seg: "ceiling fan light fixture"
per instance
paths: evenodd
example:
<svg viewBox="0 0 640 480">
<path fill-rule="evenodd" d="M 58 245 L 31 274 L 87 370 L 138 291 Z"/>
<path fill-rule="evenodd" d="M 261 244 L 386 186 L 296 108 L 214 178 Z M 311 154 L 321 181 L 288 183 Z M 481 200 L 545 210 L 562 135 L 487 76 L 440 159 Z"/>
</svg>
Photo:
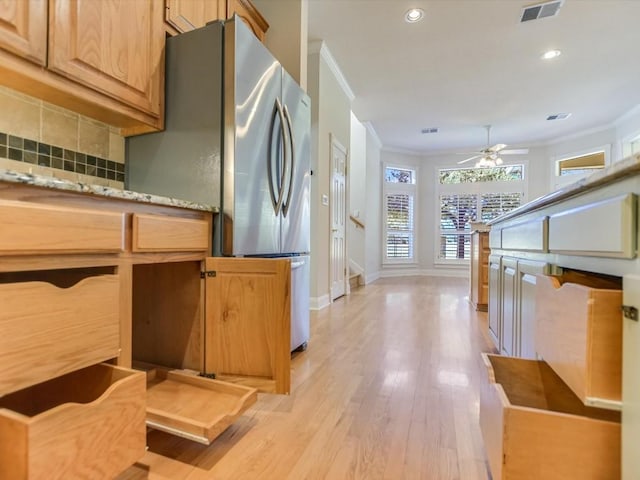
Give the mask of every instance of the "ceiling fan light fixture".
<svg viewBox="0 0 640 480">
<path fill-rule="evenodd" d="M 543 60 L 548 60 L 556 58 L 560 56 L 562 52 L 559 50 L 549 50 L 544 53 L 541 57 Z"/>
<path fill-rule="evenodd" d="M 413 8 L 408 10 L 405 14 L 405 21 L 408 23 L 414 23 L 418 22 L 423 19 L 424 15 L 424 10 L 419 8 Z"/>
</svg>

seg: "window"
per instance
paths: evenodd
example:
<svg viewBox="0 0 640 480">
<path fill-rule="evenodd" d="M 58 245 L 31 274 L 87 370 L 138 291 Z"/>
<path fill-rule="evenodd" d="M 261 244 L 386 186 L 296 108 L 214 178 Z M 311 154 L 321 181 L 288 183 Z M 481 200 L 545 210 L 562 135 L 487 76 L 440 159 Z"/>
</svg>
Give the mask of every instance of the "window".
<svg viewBox="0 0 640 480">
<path fill-rule="evenodd" d="M 384 200 L 385 218 L 385 262 L 396 263 L 414 261 L 414 226 L 415 210 L 414 212 L 416 174 L 415 170 L 399 167 L 388 167 L 385 170 Z"/>
<path fill-rule="evenodd" d="M 474 168 L 438 169 L 439 184 L 438 193 L 440 221 L 436 245 L 438 249 L 437 257 L 439 262 L 455 263 L 469 260 L 470 251 L 470 234 L 472 230 L 472 222 L 487 222 L 519 206 L 523 200 L 524 180 L 524 165 L 510 165 L 491 168 Z"/>
</svg>

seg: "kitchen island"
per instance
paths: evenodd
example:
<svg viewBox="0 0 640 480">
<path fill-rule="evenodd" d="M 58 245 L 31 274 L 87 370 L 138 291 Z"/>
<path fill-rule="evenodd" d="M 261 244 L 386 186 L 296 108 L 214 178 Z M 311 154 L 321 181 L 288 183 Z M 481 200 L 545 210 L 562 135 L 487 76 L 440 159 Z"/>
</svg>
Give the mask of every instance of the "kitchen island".
<svg viewBox="0 0 640 480">
<path fill-rule="evenodd" d="M 0 341 L 0 422 L 0 478 L 30 478 L 50 468 L 63 478 L 72 478 L 80 472 L 93 471 L 96 478 L 112 478 L 144 454 L 146 425 L 204 444 L 208 444 L 256 400 L 257 390 L 285 393 L 289 391 L 289 272 L 289 260 L 210 258 L 212 222 L 217 210 L 211 206 L 153 195 L 85 184 L 3 170 L 0 174 L 0 301 L 0 328 L 7 333 Z M 25 411 L 26 398 L 45 398 L 41 404 Z M 65 442 L 82 448 L 61 448 Z M 20 444 L 20 456 L 12 447 Z"/>
<path fill-rule="evenodd" d="M 640 261 L 637 254 L 638 225 L 637 218 L 637 197 L 640 192 L 640 155 L 635 155 L 562 189 L 539 198 L 491 222 L 489 270 L 489 333 L 500 353 L 514 357 L 545 360 L 587 408 L 622 412 L 621 431 L 622 479 L 631 480 L 640 477 L 640 459 L 635 451 L 640 440 L 640 379 L 636 373 L 640 358 L 640 326 L 637 321 L 640 304 Z M 494 471 L 502 468 L 504 474 L 509 468 L 495 455 L 492 466 L 495 478 L 502 478 Z"/>
</svg>

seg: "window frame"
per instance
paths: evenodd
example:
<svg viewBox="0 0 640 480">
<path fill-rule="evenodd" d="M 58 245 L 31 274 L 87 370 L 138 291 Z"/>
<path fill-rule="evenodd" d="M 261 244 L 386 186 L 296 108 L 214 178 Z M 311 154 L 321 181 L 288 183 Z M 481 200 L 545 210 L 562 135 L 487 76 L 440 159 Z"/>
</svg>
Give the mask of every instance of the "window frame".
<svg viewBox="0 0 640 480">
<path fill-rule="evenodd" d="M 417 253 L 416 236 L 418 213 L 418 195 L 419 171 L 418 166 L 389 162 L 382 162 L 382 191 L 383 195 L 382 216 L 382 257 L 381 261 L 382 265 L 412 265 L 418 263 Z M 396 194 L 407 194 L 412 200 L 412 214 L 410 235 L 411 249 L 411 257 L 405 258 L 387 257 L 387 241 L 389 232 L 387 218 L 387 196 Z M 399 183 L 386 181 L 386 169 L 392 168 L 412 171 L 414 183 Z"/>
<path fill-rule="evenodd" d="M 441 213 L 440 196 L 445 195 L 451 195 L 472 194 L 476 196 L 478 203 L 482 194 L 493 193 L 521 193 L 521 205 L 527 202 L 528 196 L 528 176 L 529 162 L 525 160 L 516 160 L 503 163 L 502 167 L 513 165 L 522 165 L 522 180 L 480 182 L 452 184 L 441 184 L 439 180 L 439 172 L 444 169 L 473 168 L 455 165 L 434 165 L 434 179 L 435 185 L 433 198 L 434 202 L 434 246 L 433 250 L 435 266 L 469 266 L 469 259 L 446 259 L 440 258 L 440 238 L 443 233 L 440 227 Z M 467 233 L 470 235 L 471 230 Z"/>
</svg>

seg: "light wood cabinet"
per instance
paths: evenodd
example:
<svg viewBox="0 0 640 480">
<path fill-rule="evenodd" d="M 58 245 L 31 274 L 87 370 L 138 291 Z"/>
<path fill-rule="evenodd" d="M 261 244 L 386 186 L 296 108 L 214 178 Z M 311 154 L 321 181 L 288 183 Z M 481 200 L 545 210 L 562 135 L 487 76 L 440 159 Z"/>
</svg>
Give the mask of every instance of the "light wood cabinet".
<svg viewBox="0 0 640 480">
<path fill-rule="evenodd" d="M 22 398 L 52 391 L 60 392 L 59 402 L 34 412 L 20 412 L 18 402 L 4 405 L 15 410 L 9 417 L 19 414 L 34 417 L 6 423 L 0 412 L 0 444 L 8 444 L 22 424 L 31 424 L 33 432 L 45 431 L 59 422 L 69 422 L 69 441 L 85 442 L 87 432 L 108 442 L 94 455 L 66 449 L 79 467 L 109 473 L 97 477 L 108 478 L 127 467 L 144 452 L 144 425 L 205 444 L 209 444 L 257 400 L 257 392 L 290 393 L 290 259 L 210 258 L 212 213 L 4 183 L 0 200 L 0 222 L 5 226 L 0 234 L 0 330 L 12 333 L 0 341 L 0 397 Z M 0 478 L 33 478 L 18 473 L 31 468 L 9 458 L 0 445 Z M 36 462 L 52 462 L 52 443 L 23 440 Z M 58 408 L 75 399 L 81 402 L 93 395 L 96 415 L 93 421 L 91 410 Z M 135 446 L 110 436 L 111 431 L 135 431 Z M 123 371 L 111 372 L 98 365 L 107 360 L 118 364 Z M 44 390 L 41 386 L 63 373 L 67 380 Z M 132 413 L 112 419 L 112 409 Z M 56 236 L 57 221 L 69 231 Z M 111 443 L 119 441 L 128 453 L 123 453 Z M 86 379 L 96 377 L 102 392 Z M 74 468 L 62 472 L 73 478 Z M 138 415 L 141 404 L 147 415 Z M 20 238 L 27 243 L 21 250 Z M 125 382 L 129 374 L 136 379 Z M 61 414 L 71 409 L 70 417 Z M 113 453 L 113 461 L 104 458 Z"/>
<path fill-rule="evenodd" d="M 47 32 L 45 27 L 47 22 L 47 0 L 33 0 L 29 1 L 8 1 L 0 2 L 0 48 L 4 49 L 40 65 L 46 65 L 47 37 Z"/>
<path fill-rule="evenodd" d="M 470 268 L 470 300 L 476 310 L 487 311 L 488 307 L 488 293 L 489 287 L 488 260 L 490 251 L 489 246 L 489 232 L 474 231 L 471 235 Z"/>
<path fill-rule="evenodd" d="M 620 479 L 620 413 L 585 406 L 545 362 L 482 354 L 486 371 L 481 381 L 480 392 L 480 426 L 493 480 L 519 480 Z"/>
<path fill-rule="evenodd" d="M 0 4 L 0 42 L 0 83 L 16 90 L 135 133 L 163 127 L 162 109 L 164 68 L 163 3 L 149 0 L 118 0 L 106 2 L 86 0 L 32 0 L 8 0 Z"/>
<path fill-rule="evenodd" d="M 210 21 L 227 19 L 236 14 L 247 24 L 258 38 L 264 42 L 265 35 L 269 25 L 252 3 L 248 0 L 165 0 L 165 20 L 171 34 L 183 33 L 203 26 Z"/>
</svg>

